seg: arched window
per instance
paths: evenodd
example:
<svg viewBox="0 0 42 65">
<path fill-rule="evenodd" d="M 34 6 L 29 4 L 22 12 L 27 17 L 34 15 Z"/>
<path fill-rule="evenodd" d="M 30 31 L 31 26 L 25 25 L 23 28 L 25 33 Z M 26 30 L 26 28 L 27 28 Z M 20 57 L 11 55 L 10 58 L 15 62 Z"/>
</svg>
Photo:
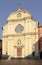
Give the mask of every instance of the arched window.
<svg viewBox="0 0 42 65">
<path fill-rule="evenodd" d="M 21 17 L 21 13 L 18 13 L 17 16 L 17 18 Z"/>
</svg>

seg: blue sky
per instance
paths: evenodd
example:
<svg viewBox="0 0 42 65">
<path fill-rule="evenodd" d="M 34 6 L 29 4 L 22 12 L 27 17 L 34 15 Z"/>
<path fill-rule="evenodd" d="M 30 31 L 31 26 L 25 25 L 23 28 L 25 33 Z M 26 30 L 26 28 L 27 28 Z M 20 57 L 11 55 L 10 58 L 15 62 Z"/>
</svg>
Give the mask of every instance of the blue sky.
<svg viewBox="0 0 42 65">
<path fill-rule="evenodd" d="M 33 19 L 39 21 L 40 25 L 42 25 L 42 0 L 0 0 L 0 39 L 2 36 L 2 31 L 1 27 L 6 23 L 7 18 L 11 12 L 15 11 L 16 9 L 17 11 L 18 6 L 19 2 L 20 4 L 21 9 L 27 10 L 30 11 L 30 12 L 33 17 Z"/>
</svg>

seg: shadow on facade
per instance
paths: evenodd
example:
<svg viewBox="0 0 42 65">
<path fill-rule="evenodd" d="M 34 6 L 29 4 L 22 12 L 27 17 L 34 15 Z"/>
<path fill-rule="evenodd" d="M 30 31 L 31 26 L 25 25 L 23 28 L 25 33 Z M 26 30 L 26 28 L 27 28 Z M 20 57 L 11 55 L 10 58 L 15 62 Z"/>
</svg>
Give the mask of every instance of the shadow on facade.
<svg viewBox="0 0 42 65">
<path fill-rule="evenodd" d="M 35 51 L 33 51 L 32 54 L 29 55 L 23 58 L 27 59 L 38 59 L 37 55 L 36 57 L 35 55 Z M 7 54 L 6 55 L 2 55 L 1 53 L 0 58 L 1 59 L 7 59 L 11 56 Z M 11 59 L 16 59 L 13 57 L 11 57 Z M 20 59 L 21 59 L 21 57 L 19 58 Z M 17 59 L 18 59 L 18 58 L 17 58 Z"/>
<path fill-rule="evenodd" d="M 35 51 L 31 52 L 33 53 L 29 55 L 24 58 L 31 59 L 40 59 L 38 58 L 42 59 L 42 49 L 41 51 L 42 45 L 41 47 L 42 43 L 40 43 L 41 40 L 42 42 L 42 37 L 35 43 L 34 47 L 35 45 Z M 1 51 L 0 58 L 8 59 L 9 57 L 9 55 L 5 54 L 7 55 L 2 55 L 2 48 Z M 37 49 L 38 50 L 38 54 L 35 53 L 37 53 Z M 38 43 L 39 42 L 39 45 Z M 38 48 L 37 47 L 38 45 Z M 38 55 L 39 55 L 39 56 L 38 57 Z M 12 57 L 12 59 L 13 59 L 13 58 Z"/>
<path fill-rule="evenodd" d="M 37 41 L 35 45 L 34 44 L 35 50 L 31 53 L 33 54 L 28 55 L 25 57 L 23 58 L 28 59 L 39 59 L 39 57 L 40 56 L 36 55 L 37 50 L 36 52 L 37 49 L 38 43 Z M 7 59 L 11 56 L 6 53 L 6 55 L 2 55 L 2 57 L 0 58 Z M 14 59 L 14 57 L 11 57 L 11 59 Z M 21 57 L 19 58 L 20 59 L 21 59 Z M 18 59 L 18 58 L 17 58 L 17 59 Z"/>
<path fill-rule="evenodd" d="M 42 38 L 41 36 L 37 42 L 36 42 L 34 46 L 35 46 L 35 51 L 33 51 L 31 55 L 30 55 L 25 58 L 31 58 L 38 59 L 42 59 Z M 37 49 L 37 47 L 38 47 L 38 48 Z"/>
<path fill-rule="evenodd" d="M 9 55 L 1 55 L 1 58 L 0 59 L 8 59 Z"/>
</svg>

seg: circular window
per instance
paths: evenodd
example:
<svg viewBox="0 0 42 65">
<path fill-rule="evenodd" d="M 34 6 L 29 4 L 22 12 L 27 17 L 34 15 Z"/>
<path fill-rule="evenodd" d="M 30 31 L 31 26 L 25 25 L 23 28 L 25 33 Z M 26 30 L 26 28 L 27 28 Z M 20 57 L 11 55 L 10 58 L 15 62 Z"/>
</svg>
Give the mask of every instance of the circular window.
<svg viewBox="0 0 42 65">
<path fill-rule="evenodd" d="M 20 24 L 18 24 L 15 29 L 16 34 L 17 33 L 21 33 L 24 29 L 24 27 Z"/>
</svg>

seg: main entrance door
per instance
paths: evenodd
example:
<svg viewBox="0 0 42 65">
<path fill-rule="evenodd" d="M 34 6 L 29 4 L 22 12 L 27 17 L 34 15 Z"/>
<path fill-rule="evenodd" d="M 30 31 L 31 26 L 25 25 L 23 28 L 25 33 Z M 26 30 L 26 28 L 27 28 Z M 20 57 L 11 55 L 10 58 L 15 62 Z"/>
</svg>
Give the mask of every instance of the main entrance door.
<svg viewBox="0 0 42 65">
<path fill-rule="evenodd" d="M 20 57 L 22 56 L 22 48 L 17 48 L 17 56 Z"/>
</svg>

